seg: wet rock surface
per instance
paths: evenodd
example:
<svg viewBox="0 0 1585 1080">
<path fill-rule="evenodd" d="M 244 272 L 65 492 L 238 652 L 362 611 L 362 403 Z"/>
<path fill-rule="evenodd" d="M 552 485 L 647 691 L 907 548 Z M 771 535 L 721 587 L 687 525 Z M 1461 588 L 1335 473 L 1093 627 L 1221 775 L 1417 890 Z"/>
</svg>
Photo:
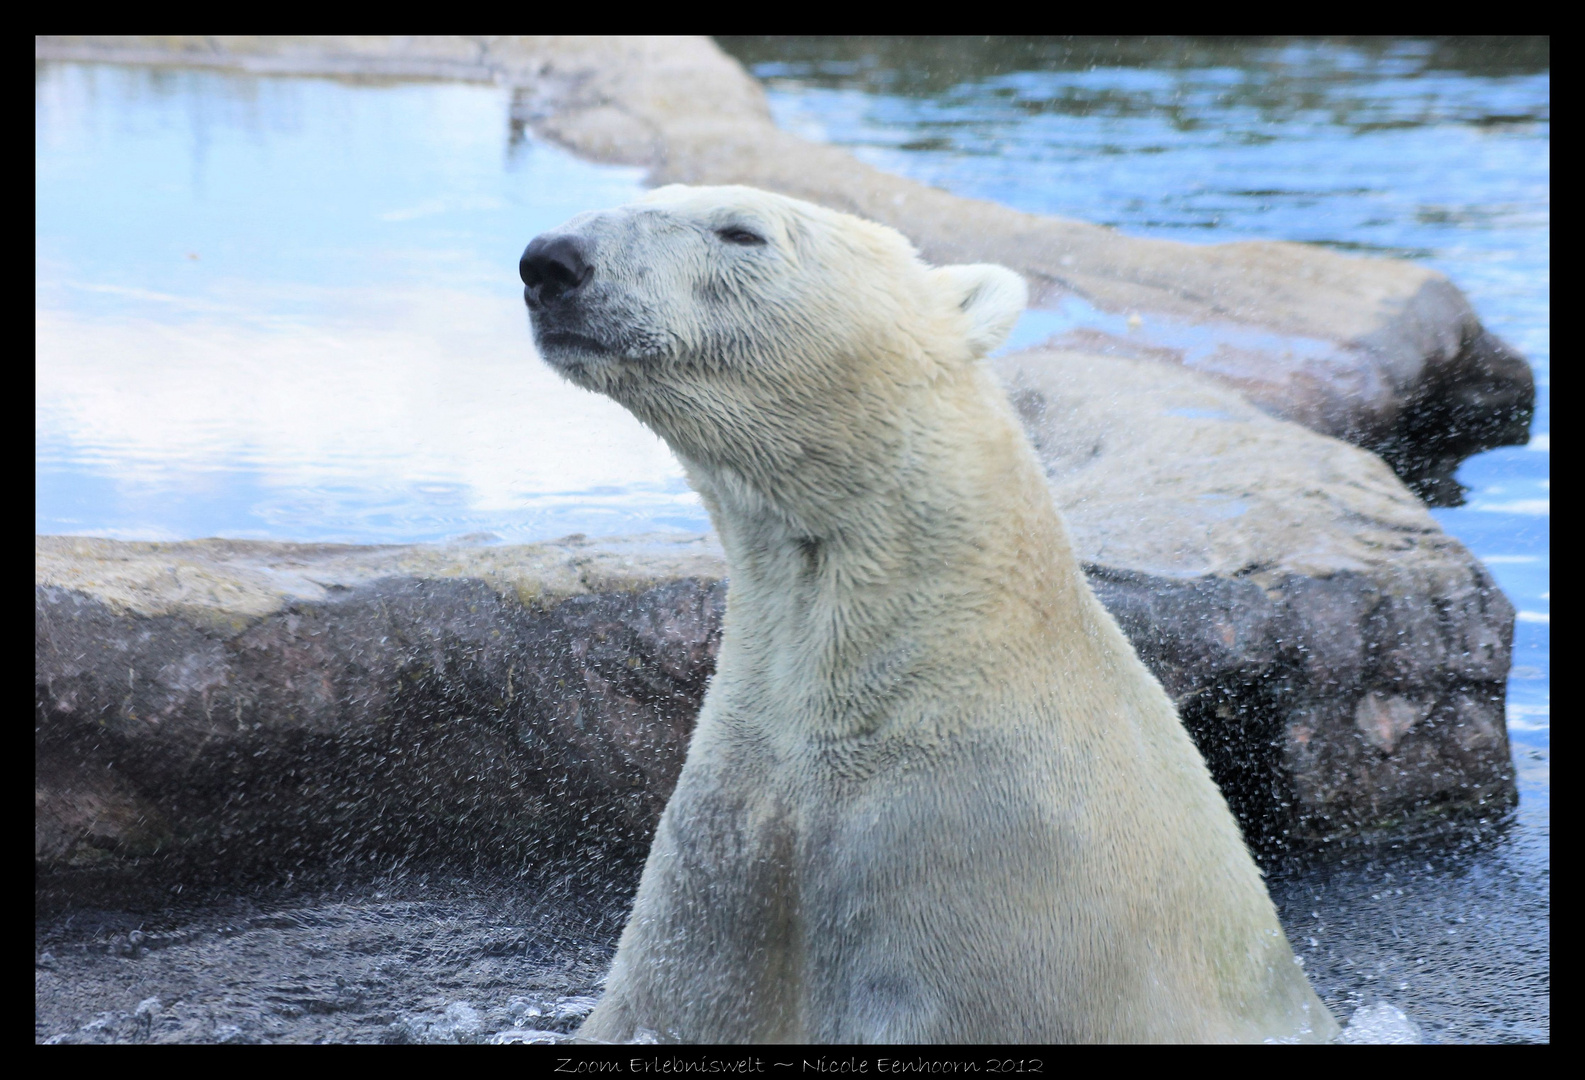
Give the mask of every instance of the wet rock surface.
<svg viewBox="0 0 1585 1080">
<path fill-rule="evenodd" d="M 1488 573 L 1374 455 L 1268 416 L 1213 379 L 1140 361 L 1057 350 L 1031 350 L 993 362 L 1034 441 L 1093 587 L 1171 695 L 1255 847 L 1268 851 L 1370 831 L 1432 828 L 1448 812 L 1500 813 L 1517 799 L 1503 713 L 1514 613 Z"/>
<path fill-rule="evenodd" d="M 674 783 L 713 665 L 727 589 L 721 552 L 709 538 L 656 537 L 515 547 L 363 547 L 218 541 L 166 544 L 37 538 L 35 859 L 43 908 L 124 894 L 134 884 L 267 879 L 330 861 L 346 867 L 418 861 L 522 872 L 556 859 L 637 863 Z M 1435 830 L 1452 818 L 1500 814 L 1516 793 L 1502 713 L 1514 613 L 1487 574 L 1373 455 L 1269 417 L 1214 380 L 1144 362 L 1060 351 L 1029 351 L 996 362 L 1043 460 L 1091 584 L 1172 696 L 1255 848 L 1267 854 L 1367 833 Z"/>
<path fill-rule="evenodd" d="M 1452 474 L 1461 459 L 1482 449 L 1527 441 L 1534 396 L 1533 377 L 1524 359 L 1482 327 L 1465 298 L 1442 274 L 1407 262 L 1353 258 L 1311 246 L 1267 242 L 1197 245 L 1123 236 L 1107 228 L 966 199 L 873 169 L 837 148 L 807 142 L 774 126 L 763 93 L 743 68 L 704 38 L 354 37 L 43 37 L 35 39 L 38 58 L 218 66 L 262 73 L 469 79 L 514 87 L 513 120 L 592 159 L 644 166 L 655 183 L 746 183 L 822 203 L 893 225 L 915 240 L 927 258 L 938 263 L 992 261 L 1016 268 L 1031 282 L 1037 306 L 1055 309 L 1072 300 L 1131 319 L 1128 333 L 1093 327 L 1074 329 L 1063 344 L 1196 369 L 1235 388 L 1262 409 L 1381 454 L 1414 490 L 1434 501 L 1456 505 L 1462 494 Z"/>
<path fill-rule="evenodd" d="M 68 538 L 38 538 L 35 855 L 41 904 L 78 903 L 104 889 L 118 896 L 135 880 L 173 882 L 276 876 L 329 860 L 345 865 L 413 858 L 524 869 L 573 855 L 585 862 L 640 857 L 675 779 L 714 658 L 725 591 L 718 548 L 703 538 L 657 538 L 594 546 L 579 540 L 520 548 L 372 548 L 209 541 L 180 544 L 125 544 Z"/>
</svg>

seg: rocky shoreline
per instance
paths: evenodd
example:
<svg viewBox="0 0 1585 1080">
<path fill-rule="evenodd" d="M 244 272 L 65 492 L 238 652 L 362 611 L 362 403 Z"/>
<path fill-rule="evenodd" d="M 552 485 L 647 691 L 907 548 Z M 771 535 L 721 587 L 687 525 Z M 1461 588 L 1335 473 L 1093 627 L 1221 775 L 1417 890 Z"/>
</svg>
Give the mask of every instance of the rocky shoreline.
<svg viewBox="0 0 1585 1080">
<path fill-rule="evenodd" d="M 143 875 L 195 882 L 333 861 L 406 860 L 440 850 L 452 864 L 525 870 L 549 858 L 636 859 L 675 781 L 713 664 L 727 589 L 721 551 L 709 537 L 650 537 L 523 546 L 349 546 L 230 541 L 139 543 L 42 536 L 36 540 L 36 860 L 42 895 L 70 896 Z M 1426 829 L 1450 814 L 1496 815 L 1516 798 L 1502 711 L 1514 612 L 1487 573 L 1375 456 L 1262 413 L 1214 379 L 1117 357 L 1036 349 L 996 361 L 1041 456 L 1093 587 L 1170 693 L 1257 850 L 1271 855 L 1373 831 Z"/>
<path fill-rule="evenodd" d="M 36 59 L 217 67 L 265 75 L 471 80 L 512 87 L 514 121 L 592 160 L 642 166 L 653 183 L 748 184 L 821 203 L 895 226 L 936 263 L 998 262 L 1020 271 L 1031 284 L 1034 306 L 1056 310 L 1069 300 L 1129 318 L 1129 332 L 1077 326 L 1056 344 L 1194 368 L 1233 387 L 1262 410 L 1378 452 L 1421 497 L 1454 506 L 1462 494 L 1452 475 L 1462 458 L 1492 447 L 1526 442 L 1534 400 L 1534 381 L 1526 361 L 1482 326 L 1464 296 L 1441 273 L 1404 261 L 1350 257 L 1308 245 L 1268 242 L 1197 245 L 1132 237 L 1080 221 L 1032 214 L 958 196 L 868 167 L 839 148 L 812 143 L 775 127 L 760 85 L 709 39 L 684 37 L 50 36 L 36 37 Z"/>
</svg>

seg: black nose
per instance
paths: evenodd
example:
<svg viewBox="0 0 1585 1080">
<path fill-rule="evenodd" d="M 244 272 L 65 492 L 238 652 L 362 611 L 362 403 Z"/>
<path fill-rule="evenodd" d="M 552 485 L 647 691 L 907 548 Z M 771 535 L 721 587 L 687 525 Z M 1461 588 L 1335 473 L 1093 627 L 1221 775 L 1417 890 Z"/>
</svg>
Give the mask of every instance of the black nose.
<svg viewBox="0 0 1585 1080">
<path fill-rule="evenodd" d="M 588 258 L 587 244 L 575 237 L 563 235 L 551 237 L 540 236 L 531 241 L 520 260 L 520 276 L 525 285 L 525 299 L 532 304 L 545 304 L 578 289 L 592 277 L 594 269 Z"/>
</svg>

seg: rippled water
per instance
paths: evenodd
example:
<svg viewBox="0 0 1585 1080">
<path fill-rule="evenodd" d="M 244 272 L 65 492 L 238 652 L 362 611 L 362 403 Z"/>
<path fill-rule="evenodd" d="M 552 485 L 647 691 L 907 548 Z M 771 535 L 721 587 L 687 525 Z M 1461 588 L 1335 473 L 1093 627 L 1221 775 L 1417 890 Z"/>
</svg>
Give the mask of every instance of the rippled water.
<svg viewBox="0 0 1585 1080">
<path fill-rule="evenodd" d="M 615 404 L 563 384 L 533 356 L 513 267 L 527 238 L 581 210 L 623 203 L 641 190 L 639 171 L 591 165 L 511 131 L 505 90 L 457 84 L 386 84 L 45 63 L 36 75 L 36 531 L 142 539 L 220 536 L 367 542 L 434 540 L 485 531 L 509 540 L 708 526 L 672 455 Z M 1382 40 L 1369 43 L 976 42 L 849 39 L 727 43 L 767 84 L 779 123 L 811 137 L 842 143 L 872 163 L 961 193 L 1114 225 L 1128 232 L 1201 242 L 1271 237 L 1415 259 L 1444 271 L 1468 293 L 1482 319 L 1532 360 L 1539 390 L 1532 444 L 1479 455 L 1461 469 L 1469 504 L 1434 514 L 1485 561 L 1519 610 L 1508 719 L 1522 791 L 1518 817 L 1461 846 L 1399 847 L 1273 878 L 1273 893 L 1316 985 L 1341 1014 L 1379 999 L 1398 1003 L 1433 1039 L 1534 1041 L 1549 1038 L 1549 75 L 1544 48 Z M 1032 313 L 1015 332 L 1015 344 L 1034 343 L 1070 313 Z"/>
<path fill-rule="evenodd" d="M 1115 226 L 1124 232 L 1194 242 L 1272 239 L 1307 241 L 1354 253 L 1412 259 L 1441 270 L 1466 292 L 1484 323 L 1522 351 L 1536 369 L 1537 407 L 1529 446 L 1499 449 L 1468 460 L 1457 476 L 1469 489 L 1466 506 L 1432 513 L 1486 563 L 1518 610 L 1507 719 L 1522 796 L 1517 818 L 1483 841 L 1365 853 L 1331 866 L 1281 875 L 1272 883 L 1285 923 L 1318 988 L 1342 1015 L 1375 999 L 1399 1002 L 1433 1039 L 1531 1041 L 1549 1038 L 1549 873 L 1550 83 L 1546 45 L 1537 42 L 1044 40 L 849 39 L 728 39 L 727 47 L 765 82 L 777 123 L 809 138 L 842 144 L 873 165 L 966 195 Z M 1031 313 L 1015 332 L 1014 345 L 1032 344 L 1067 323 L 1106 319 L 1094 311 Z"/>
</svg>

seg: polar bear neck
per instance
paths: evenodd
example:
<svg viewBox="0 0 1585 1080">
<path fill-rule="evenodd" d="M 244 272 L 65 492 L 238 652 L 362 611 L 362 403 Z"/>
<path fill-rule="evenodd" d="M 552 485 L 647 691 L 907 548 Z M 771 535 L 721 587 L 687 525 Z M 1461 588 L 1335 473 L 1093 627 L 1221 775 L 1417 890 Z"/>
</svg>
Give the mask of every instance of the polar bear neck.
<svg viewBox="0 0 1585 1080">
<path fill-rule="evenodd" d="M 905 422 L 861 434 L 841 459 L 812 457 L 799 468 L 767 473 L 752 463 L 684 461 L 708 508 L 726 551 L 731 584 L 717 686 L 784 704 L 787 721 L 839 736 L 874 734 L 898 716 L 920 717 L 919 697 L 962 700 L 962 685 L 993 688 L 1047 677 L 1053 642 L 1088 642 L 1103 653 L 1127 652 L 1127 645 L 1088 591 L 1036 460 L 1001 391 L 982 364 L 962 365 L 954 392 L 921 394 L 904 403 Z"/>
</svg>

